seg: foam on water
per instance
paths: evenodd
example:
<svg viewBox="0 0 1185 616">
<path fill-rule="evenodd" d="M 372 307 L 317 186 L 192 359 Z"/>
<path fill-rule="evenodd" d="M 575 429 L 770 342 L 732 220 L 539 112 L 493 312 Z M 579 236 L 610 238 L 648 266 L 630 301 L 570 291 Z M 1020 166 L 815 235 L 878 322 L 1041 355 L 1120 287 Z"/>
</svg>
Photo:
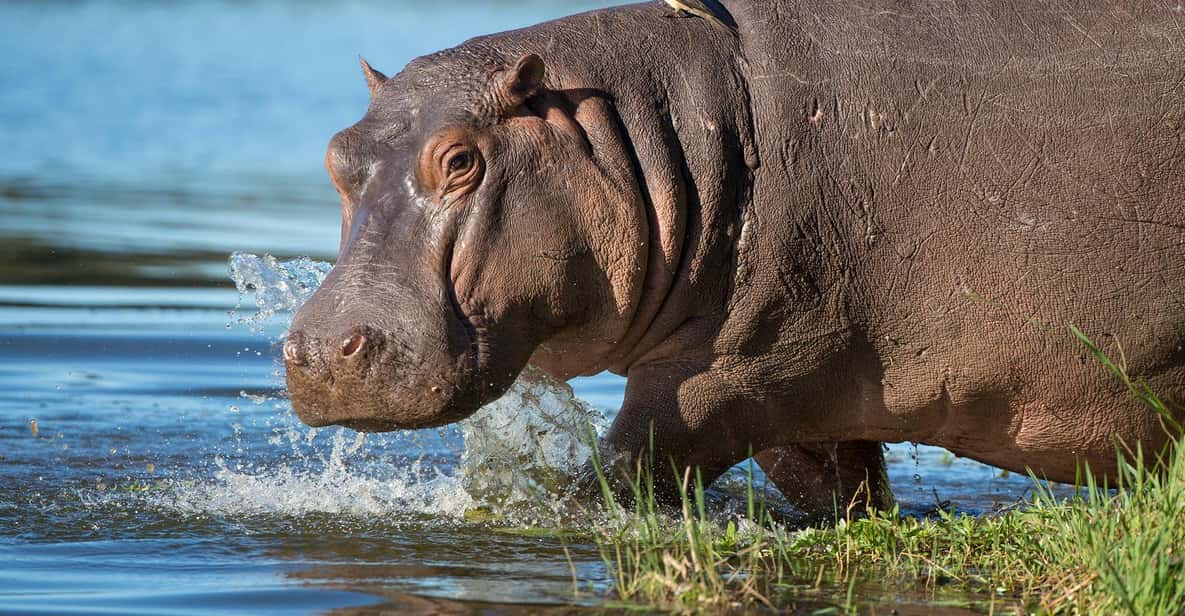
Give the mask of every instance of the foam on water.
<svg viewBox="0 0 1185 616">
<path fill-rule="evenodd" d="M 301 450 L 300 443 L 311 444 L 316 437 L 306 439 L 292 430 L 293 448 L 298 451 L 274 466 L 244 467 L 217 460 L 213 480 L 198 482 L 155 497 L 158 504 L 183 514 L 196 515 L 213 512 L 228 516 L 342 514 L 357 517 L 387 516 L 394 513 L 459 518 L 479 504 L 462 488 L 459 478 L 419 459 L 403 467 L 377 462 L 350 464 L 363 448 L 365 437 L 360 434 L 351 435 L 346 430 L 331 430 L 331 448 L 325 460 Z"/>
<path fill-rule="evenodd" d="M 338 428 L 312 429 L 299 426 L 287 400 L 243 394 L 247 404 L 269 405 L 282 419 L 267 442 L 268 456 L 255 456 L 261 452 L 226 451 L 216 457 L 213 476 L 187 481 L 150 495 L 154 505 L 188 515 L 269 515 L 345 514 L 356 516 L 445 516 L 457 521 L 480 511 L 482 520 L 503 519 L 511 523 L 536 523 L 561 514 L 574 484 L 574 476 L 591 455 L 590 436 L 604 429 L 604 415 L 576 397 L 570 387 L 529 366 L 504 396 L 453 427 L 435 431 L 403 432 L 367 436 Z M 237 253 L 230 256 L 229 273 L 240 293 L 240 307 L 254 294 L 255 313 L 247 316 L 231 315 L 235 322 L 258 332 L 269 326 L 286 325 L 293 312 L 311 296 L 332 265 L 303 258 L 283 262 L 271 257 Z M 422 440 L 435 442 L 438 455 L 426 456 Z M 463 442 L 459 450 L 448 451 L 449 442 Z"/>
</svg>

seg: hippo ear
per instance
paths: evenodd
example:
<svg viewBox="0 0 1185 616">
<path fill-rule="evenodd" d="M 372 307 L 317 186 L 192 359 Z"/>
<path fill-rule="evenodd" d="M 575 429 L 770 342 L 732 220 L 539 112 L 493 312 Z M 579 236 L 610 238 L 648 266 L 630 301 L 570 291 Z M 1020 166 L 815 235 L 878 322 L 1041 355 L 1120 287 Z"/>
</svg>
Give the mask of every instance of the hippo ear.
<svg viewBox="0 0 1185 616">
<path fill-rule="evenodd" d="M 360 57 L 359 60 L 368 84 L 369 89 L 372 97 L 374 96 L 378 89 L 388 78 L 382 73 L 372 67 L 365 59 Z"/>
<path fill-rule="evenodd" d="M 499 72 L 495 78 L 498 91 L 498 98 L 507 109 L 513 108 L 522 104 L 542 88 L 545 71 L 543 60 L 536 54 L 527 54 L 518 59 L 515 65 Z"/>
</svg>

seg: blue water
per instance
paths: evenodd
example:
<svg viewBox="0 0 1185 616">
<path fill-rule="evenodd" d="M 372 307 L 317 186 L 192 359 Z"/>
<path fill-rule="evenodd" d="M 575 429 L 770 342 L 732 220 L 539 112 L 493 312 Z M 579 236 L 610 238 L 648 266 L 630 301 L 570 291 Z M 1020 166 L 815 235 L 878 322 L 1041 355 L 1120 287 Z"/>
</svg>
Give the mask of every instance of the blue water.
<svg viewBox="0 0 1185 616">
<path fill-rule="evenodd" d="M 468 514 L 481 506 L 458 475 L 459 455 L 467 446 L 456 429 L 362 437 L 338 428 L 311 430 L 299 424 L 284 397 L 276 347 L 286 315 L 250 325 L 253 297 L 236 293 L 226 273 L 232 251 L 332 260 L 338 240 L 337 200 L 321 167 L 325 143 L 334 132 L 360 118 L 368 95 L 356 61 L 361 53 L 382 71 L 395 72 L 413 57 L 485 33 L 608 4 L 604 2 L 257 2 L 150 3 L 62 2 L 0 3 L 0 424 L 0 611 L 62 613 L 300 613 L 352 608 L 426 612 L 487 609 L 535 611 L 540 605 L 598 605 L 608 592 L 610 579 L 591 545 L 518 532 L 530 522 L 477 521 Z M 943 499 L 969 511 L 987 511 L 1018 499 L 1030 483 L 931 449 L 900 445 L 889 451 L 893 484 L 907 510 L 920 513 Z M 575 381 L 576 394 L 609 414 L 620 404 L 624 382 L 609 375 Z"/>
</svg>

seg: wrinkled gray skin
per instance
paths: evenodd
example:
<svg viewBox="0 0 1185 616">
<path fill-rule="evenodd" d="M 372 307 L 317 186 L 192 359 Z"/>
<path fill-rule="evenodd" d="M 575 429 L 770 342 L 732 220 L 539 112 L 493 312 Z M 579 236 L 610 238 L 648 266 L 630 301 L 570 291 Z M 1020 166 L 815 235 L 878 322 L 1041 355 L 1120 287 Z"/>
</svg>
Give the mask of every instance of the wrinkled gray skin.
<svg viewBox="0 0 1185 616">
<path fill-rule="evenodd" d="M 653 435 L 657 458 L 700 468 L 708 481 L 753 451 L 774 482 L 800 507 L 818 514 L 856 496 L 888 504 L 880 442 L 930 443 L 1002 468 L 1072 481 L 1082 461 L 1100 476 L 1115 472 L 1116 444 L 1158 446 L 1165 438 L 1158 418 L 1135 403 L 1068 332 L 1078 325 L 1176 406 L 1185 400 L 1185 18 L 1171 3 L 1076 1 L 961 5 L 944 1 L 737 1 L 725 2 L 739 27 L 736 35 L 695 18 L 675 18 L 658 2 L 598 11 L 482 38 L 414 61 L 391 80 L 368 68 L 373 98 L 364 118 L 332 139 L 326 163 L 343 202 L 342 250 L 336 268 L 294 321 L 285 352 L 293 405 L 306 423 L 382 431 L 458 421 L 503 392 L 528 361 L 562 378 L 608 370 L 628 376 L 626 399 L 607 439 L 620 453 L 639 454 Z"/>
</svg>

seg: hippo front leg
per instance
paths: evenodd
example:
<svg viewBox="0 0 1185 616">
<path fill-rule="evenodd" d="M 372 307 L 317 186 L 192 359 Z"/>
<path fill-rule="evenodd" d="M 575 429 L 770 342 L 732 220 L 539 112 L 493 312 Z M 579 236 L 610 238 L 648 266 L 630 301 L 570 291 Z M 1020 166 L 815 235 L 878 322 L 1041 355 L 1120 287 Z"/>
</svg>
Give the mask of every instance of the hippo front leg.
<svg viewBox="0 0 1185 616">
<path fill-rule="evenodd" d="M 802 443 L 766 449 L 753 456 L 768 478 L 790 502 L 812 522 L 834 521 L 836 515 L 843 516 L 848 507 L 854 505 L 853 510 L 862 512 L 870 508 L 883 510 L 893 507 L 893 497 L 887 477 L 882 446 L 878 441 L 844 441 L 827 443 Z"/>
<path fill-rule="evenodd" d="M 699 370 L 689 364 L 665 363 L 631 368 L 622 408 L 605 438 L 609 470 L 619 481 L 633 481 L 640 461 L 653 460 L 652 475 L 656 498 L 666 504 L 678 504 L 680 484 L 688 468 L 698 473 L 703 485 L 707 486 L 730 467 L 748 457 L 750 449 L 749 427 L 734 413 L 741 399 L 731 393 L 733 379 L 710 370 Z"/>
</svg>

